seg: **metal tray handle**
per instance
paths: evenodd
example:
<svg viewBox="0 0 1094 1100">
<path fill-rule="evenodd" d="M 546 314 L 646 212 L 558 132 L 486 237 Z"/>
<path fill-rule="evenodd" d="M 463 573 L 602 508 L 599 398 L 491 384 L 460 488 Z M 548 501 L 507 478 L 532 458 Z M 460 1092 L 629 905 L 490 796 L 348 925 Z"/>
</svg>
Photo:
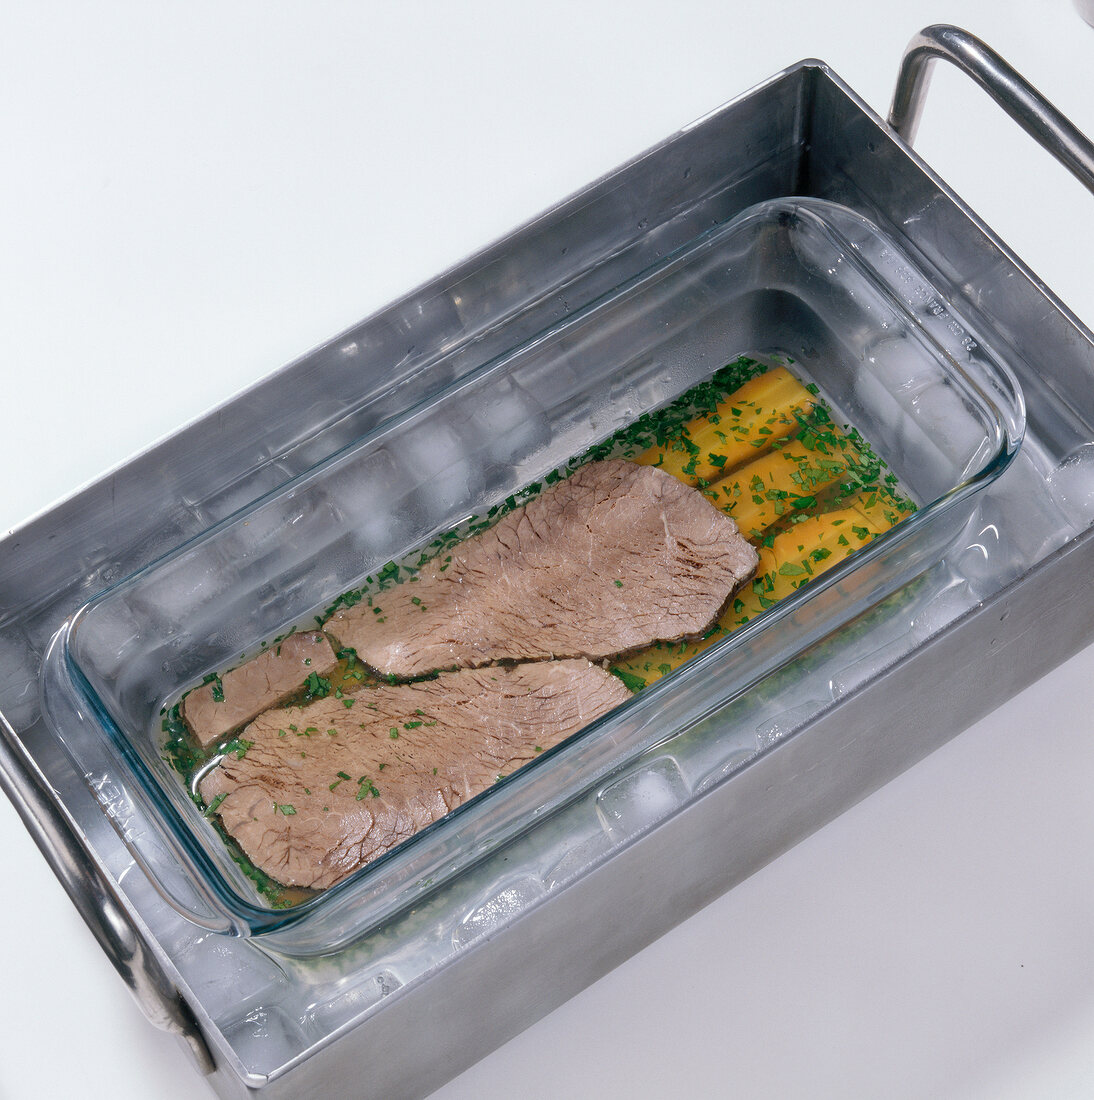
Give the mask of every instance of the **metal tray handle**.
<svg viewBox="0 0 1094 1100">
<path fill-rule="evenodd" d="M 184 1038 L 203 1073 L 210 1074 L 216 1069 L 212 1055 L 185 1000 L 163 969 L 145 937 L 128 916 L 115 887 L 90 856 L 71 820 L 60 806 L 46 778 L 6 720 L 0 714 L 0 789 L 8 796 L 27 829 L 98 942 L 150 1020 L 159 1027 Z"/>
<path fill-rule="evenodd" d="M 934 61 L 940 58 L 951 62 L 975 81 L 1028 133 L 1063 165 L 1090 191 L 1094 193 L 1094 144 L 996 52 L 970 33 L 954 26 L 940 24 L 926 27 L 911 40 L 902 60 L 888 120 L 890 126 L 909 144 L 914 143 Z"/>
</svg>

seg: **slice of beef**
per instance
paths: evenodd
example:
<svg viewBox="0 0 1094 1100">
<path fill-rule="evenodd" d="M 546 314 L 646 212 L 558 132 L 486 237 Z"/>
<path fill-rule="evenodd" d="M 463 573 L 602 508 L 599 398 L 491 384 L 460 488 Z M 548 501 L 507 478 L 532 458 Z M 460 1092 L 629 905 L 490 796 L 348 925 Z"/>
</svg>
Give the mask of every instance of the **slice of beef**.
<svg viewBox="0 0 1094 1100">
<path fill-rule="evenodd" d="M 702 633 L 711 626 L 730 595 L 755 569 L 758 556 L 730 518 L 713 507 L 700 493 L 654 467 L 611 459 L 582 467 L 488 529 L 427 564 L 413 582 L 405 582 L 335 614 L 325 626 L 345 646 L 353 648 L 364 662 L 387 676 L 412 677 L 437 669 L 480 666 L 496 660 L 583 656 L 593 660 Z"/>
<path fill-rule="evenodd" d="M 212 682 L 192 690 L 182 701 L 180 712 L 193 734 L 204 748 L 223 739 L 266 710 L 279 704 L 300 690 L 311 673 L 326 677 L 334 670 L 338 662 L 330 642 L 322 632 L 292 633 L 257 656 L 222 676 L 219 682 Z"/>
<path fill-rule="evenodd" d="M 200 783 L 201 796 L 219 813 L 222 822 L 257 866 L 285 886 L 329 887 L 509 773 L 627 699 L 630 694 L 616 677 L 582 659 L 443 673 L 435 680 L 367 689 L 341 699 L 330 697 L 306 706 L 277 709 L 261 715 L 240 735 L 246 752 L 228 754 Z"/>
</svg>

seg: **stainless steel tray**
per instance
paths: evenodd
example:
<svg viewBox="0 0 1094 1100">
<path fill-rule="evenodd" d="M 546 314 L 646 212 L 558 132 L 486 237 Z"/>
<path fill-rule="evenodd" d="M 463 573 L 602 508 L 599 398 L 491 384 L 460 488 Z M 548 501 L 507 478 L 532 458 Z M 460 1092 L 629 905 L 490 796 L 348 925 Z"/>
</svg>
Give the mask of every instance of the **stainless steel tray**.
<svg viewBox="0 0 1094 1100">
<path fill-rule="evenodd" d="M 438 1063 L 407 1052 L 389 1063 L 404 1091 L 428 1087 L 597 974 L 598 963 L 645 939 L 934 746 L 881 729 L 865 756 L 843 745 L 849 719 L 879 712 L 882 688 L 914 717 L 930 716 L 933 700 L 907 698 L 914 675 L 930 667 L 942 686 L 961 670 L 988 664 L 1008 647 L 964 648 L 984 630 L 995 641 L 1037 642 L 1009 688 L 1047 668 L 1088 635 L 1077 609 L 1059 608 L 1050 633 L 1032 637 L 1051 591 L 1081 565 L 1089 517 L 1070 513 L 1057 493 L 1089 438 L 1090 337 L 822 65 L 804 62 L 677 137 L 434 285 L 458 284 L 474 331 L 475 273 L 500 256 L 534 258 L 544 239 L 582 242 L 586 264 L 573 283 L 580 302 L 617 283 L 659 249 L 688 240 L 707 219 L 724 220 L 752 200 L 800 191 L 843 202 L 878 222 L 952 290 L 952 308 L 991 346 L 1005 346 L 1029 398 L 1031 431 L 1023 458 L 985 506 L 1008 544 L 987 569 L 970 554 L 955 553 L 938 582 L 949 600 L 933 619 L 912 616 L 914 649 L 901 648 L 907 625 L 882 608 L 868 623 L 869 654 L 883 654 L 863 667 L 862 633 L 850 651 L 839 637 L 807 657 L 840 689 L 768 724 L 774 745 L 726 782 L 714 785 L 663 823 L 648 822 L 605 860 L 592 859 L 563 890 L 529 899 L 507 883 L 451 916 L 467 933 L 432 941 L 430 965 L 411 975 L 404 954 L 413 929 L 392 929 L 390 941 L 371 944 L 368 968 L 357 959 L 333 960 L 326 969 L 261 964 L 236 945 L 242 981 L 226 1006 L 203 981 L 209 951 L 181 932 L 138 874 L 127 874 L 119 906 L 147 926 L 163 984 L 180 988 L 218 1057 L 218 1087 L 230 1095 L 242 1079 L 285 1094 L 350 1079 L 365 1046 L 395 1038 L 432 998 L 486 978 L 526 942 L 548 943 L 544 967 L 551 976 L 530 1003 L 463 1034 L 458 1019 L 439 1023 Z M 84 566 L 97 553 L 95 515 L 105 487 L 94 487 L 8 541 L 4 575 L 6 603 L 15 610 L 4 630 L 40 649 L 47 626 L 102 586 L 94 571 L 39 557 L 49 525 L 80 518 L 88 536 Z M 635 925 L 601 955 L 593 942 L 584 966 L 554 955 L 548 945 L 604 901 L 634 902 L 628 880 L 637 860 L 665 868 L 666 900 L 635 905 Z M 134 493 L 131 544 L 110 546 L 111 558 L 136 567 L 185 535 L 186 517 L 166 515 L 140 490 L 140 461 L 118 475 Z M 262 467 L 246 458 L 280 386 L 294 382 L 291 372 L 268 384 L 266 410 L 230 409 L 240 443 L 220 484 L 187 487 L 208 497 L 206 523 L 231 482 L 242 503 L 262 491 Z M 720 868 L 683 866 L 672 854 L 717 821 L 749 839 Z M 4 699 L 0 703 L 32 750 L 51 768 L 61 768 L 35 718 Z M 497 304 L 517 331 L 550 320 L 553 299 L 533 297 Z M 95 858 L 115 881 L 128 864 L 88 815 L 79 822 Z M 925 740 L 947 736 L 990 702 L 986 691 L 963 701 Z M 438 297 L 427 289 L 370 323 L 372 333 Z M 258 1006 L 278 1023 L 261 1043 L 245 1021 Z M 650 215 L 643 230 L 609 214 L 638 202 Z M 165 446 L 160 459 L 201 442 L 201 423 Z M 311 461 L 339 445 L 337 430 L 323 440 L 312 431 Z M 717 150 L 750 147 L 757 156 L 726 167 Z M 695 188 L 661 187 L 686 160 Z M 336 343 L 306 364 L 318 376 L 339 350 Z M 358 1040 L 327 1050 L 336 1031 L 353 1026 Z M 1025 615 L 984 618 L 1003 599 Z M 121 803 L 114 821 L 123 830 L 141 827 Z M 1036 345 L 1023 338 L 1023 320 L 1040 319 Z M 474 932 L 491 930 L 491 951 L 475 950 Z M 289 463 L 299 423 L 282 427 Z M 65 804 L 86 810 L 87 802 L 66 788 Z M 779 805 L 762 797 L 778 776 Z M 367 426 L 369 410 L 361 407 L 353 432 Z M 978 295 L 961 289 L 976 272 Z M 860 664 L 858 677 L 847 669 L 851 653 Z M 589 224 L 600 224 L 604 235 L 590 238 Z M 498 332 L 483 321 L 484 340 Z"/>
</svg>

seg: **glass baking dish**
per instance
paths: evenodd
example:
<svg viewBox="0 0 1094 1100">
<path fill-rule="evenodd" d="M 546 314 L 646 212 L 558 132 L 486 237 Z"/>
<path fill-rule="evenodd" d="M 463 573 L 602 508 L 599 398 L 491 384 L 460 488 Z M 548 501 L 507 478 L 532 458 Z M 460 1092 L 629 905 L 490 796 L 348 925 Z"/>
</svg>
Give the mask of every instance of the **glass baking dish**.
<svg viewBox="0 0 1094 1100">
<path fill-rule="evenodd" d="M 1010 371 L 957 316 L 906 255 L 867 221 L 840 206 L 816 200 L 782 199 L 758 205 L 697 238 L 614 291 L 497 358 L 466 366 L 409 409 L 90 601 L 59 630 L 44 661 L 43 709 L 46 716 L 74 706 L 93 720 L 54 728 L 79 766 L 89 737 L 108 750 L 111 775 L 86 775 L 131 852 L 173 907 L 210 928 L 238 935 L 264 935 L 281 949 L 306 953 L 334 949 L 364 934 L 499 846 L 549 821 L 554 811 L 620 773 L 649 747 L 686 730 L 900 587 L 934 561 L 965 520 L 972 495 L 1002 473 L 1020 445 L 1024 426 L 1023 398 Z M 663 406 L 740 354 L 792 364 L 801 381 L 817 384 L 836 421 L 859 429 L 919 508 L 895 528 L 668 676 L 337 885 L 290 908 L 276 908 L 259 895 L 162 754 L 161 709 L 207 675 L 234 666 L 291 626 L 306 625 L 338 594 L 534 481 L 640 416 Z M 117 806 L 138 806 L 155 827 L 130 831 Z"/>
</svg>

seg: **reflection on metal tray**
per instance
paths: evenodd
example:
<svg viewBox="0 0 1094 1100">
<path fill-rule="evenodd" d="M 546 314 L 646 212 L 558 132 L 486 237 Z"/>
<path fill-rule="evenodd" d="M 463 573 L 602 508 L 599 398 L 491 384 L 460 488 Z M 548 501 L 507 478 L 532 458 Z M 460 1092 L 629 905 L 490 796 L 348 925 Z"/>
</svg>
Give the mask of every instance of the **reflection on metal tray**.
<svg viewBox="0 0 1094 1100">
<path fill-rule="evenodd" d="M 86 879 L 103 881 L 143 951 L 135 984 L 159 1022 L 186 1033 L 214 1062 L 213 1084 L 226 1097 L 259 1087 L 269 1097 L 352 1092 L 366 1079 L 376 1095 L 416 1095 L 435 1087 L 655 936 L 926 753 L 1091 638 L 1093 617 L 1071 594 L 1091 570 L 1094 487 L 1094 344 L 1086 331 L 894 134 L 821 63 L 801 62 L 280 373 L 248 395 L 188 429 L 4 540 L 0 571 L 0 707 L 7 721 L 2 776 L 29 819 L 49 819 L 49 845 L 77 853 Z M 737 652 L 767 674 L 745 695 L 700 684 L 722 657 L 712 649 L 689 670 L 633 704 L 667 740 L 635 734 L 616 770 L 594 775 L 537 830 L 473 836 L 481 857 L 365 936 L 346 917 L 244 939 L 227 935 L 224 901 L 181 865 L 145 788 L 119 773 L 116 752 L 136 730 L 125 719 L 128 697 L 109 698 L 103 667 L 73 639 L 73 658 L 104 703 L 91 709 L 61 681 L 44 684 L 51 720 L 80 761 L 81 775 L 42 718 L 34 691 L 48 643 L 69 616 L 120 579 L 118 607 L 153 562 L 167 568 L 229 536 L 239 509 L 260 509 L 352 455 L 351 448 L 428 412 L 427 402 L 545 333 L 567 333 L 602 302 L 756 204 L 793 196 L 840 204 L 855 214 L 837 233 L 854 242 L 860 217 L 877 226 L 898 259 L 888 284 L 911 274 L 910 294 L 884 301 L 909 317 L 907 344 L 934 340 L 959 365 L 976 356 L 1008 365 L 1027 401 L 1025 441 L 1001 476 L 971 499 L 963 526 L 920 544 L 913 532 L 814 595 Z M 526 481 L 590 437 L 549 428 L 501 476 Z M 474 1015 L 450 1011 L 469 991 L 503 981 L 518 963 L 529 980 L 503 998 L 477 998 Z M 812 364 L 790 337 L 756 328 L 737 350 L 778 350 Z M 867 336 L 818 324 L 805 330 L 823 348 L 864 348 Z M 228 638 L 183 649 L 211 668 L 238 643 Z M 325 398 L 334 378 L 357 389 L 333 412 Z M 353 942 L 323 955 L 308 955 L 327 931 Z M 425 531 L 443 521 L 444 508 L 410 518 Z M 125 739 L 93 735 L 94 724 L 109 719 Z M 303 586 L 290 618 L 319 592 Z M 802 643 L 780 654 L 777 640 L 791 635 Z M 497 495 L 484 475 L 475 500 Z M 246 646 L 265 625 L 247 620 Z M 70 668 L 50 658 L 47 676 Z M 747 683 L 748 669 L 723 670 Z"/>
</svg>

